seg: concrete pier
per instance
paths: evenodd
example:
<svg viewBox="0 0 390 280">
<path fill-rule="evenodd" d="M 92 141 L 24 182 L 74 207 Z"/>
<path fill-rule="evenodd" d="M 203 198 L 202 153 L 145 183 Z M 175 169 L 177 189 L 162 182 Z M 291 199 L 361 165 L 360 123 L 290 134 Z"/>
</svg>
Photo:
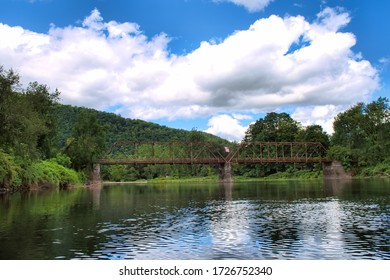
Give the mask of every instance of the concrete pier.
<svg viewBox="0 0 390 280">
<path fill-rule="evenodd" d="M 86 184 L 90 186 L 100 185 L 101 183 L 101 165 L 98 163 L 97 163 L 93 165 L 92 173 L 91 171 L 90 176 L 88 183 Z"/>
<path fill-rule="evenodd" d="M 226 163 L 221 164 L 219 168 L 219 181 L 223 183 L 229 183 L 233 182 L 231 166 L 231 164 L 230 162 L 226 162 Z"/>
<path fill-rule="evenodd" d="M 339 161 L 332 161 L 330 162 L 324 162 L 323 165 L 323 175 L 324 179 L 349 179 L 352 177 L 351 175 L 346 173 L 342 165 Z"/>
</svg>

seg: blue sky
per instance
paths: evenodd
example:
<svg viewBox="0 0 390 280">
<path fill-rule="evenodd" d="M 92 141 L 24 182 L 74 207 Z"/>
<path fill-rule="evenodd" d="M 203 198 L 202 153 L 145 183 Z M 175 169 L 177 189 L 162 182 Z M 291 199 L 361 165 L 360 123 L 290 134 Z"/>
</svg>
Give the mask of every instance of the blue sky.
<svg viewBox="0 0 390 280">
<path fill-rule="evenodd" d="M 37 81 L 60 90 L 63 103 L 115 112 L 125 117 L 144 119 L 172 127 L 207 131 L 231 140 L 240 140 L 249 124 L 270 111 L 287 112 L 304 125 L 319 124 L 331 134 L 333 118 L 340 112 L 361 101 L 368 102 L 380 96 L 389 97 L 390 30 L 387 21 L 387 13 L 390 9 L 390 1 L 339 0 L 149 0 L 0 0 L 0 64 L 7 68 L 12 68 L 20 73 L 24 85 L 31 81 Z"/>
</svg>

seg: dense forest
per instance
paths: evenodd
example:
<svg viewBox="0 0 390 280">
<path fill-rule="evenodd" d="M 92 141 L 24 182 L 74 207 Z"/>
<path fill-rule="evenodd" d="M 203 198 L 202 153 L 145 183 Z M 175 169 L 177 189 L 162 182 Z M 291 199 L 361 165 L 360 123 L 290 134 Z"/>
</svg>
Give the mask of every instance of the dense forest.
<svg viewBox="0 0 390 280">
<path fill-rule="evenodd" d="M 60 93 L 57 89 L 51 93 L 49 88 L 36 82 L 30 83 L 26 88 L 22 88 L 19 75 L 12 70 L 6 70 L 0 66 L 0 190 L 16 190 L 41 186 L 52 186 L 65 187 L 69 185 L 85 183 L 88 179 L 93 164 L 116 141 L 197 141 L 212 142 L 216 146 L 232 146 L 237 145 L 212 135 L 194 130 L 190 131 L 170 128 L 139 120 L 127 119 L 112 113 L 101 112 L 91 109 L 60 104 Z M 325 133 L 320 125 L 303 126 L 288 114 L 271 112 L 258 120 L 247 129 L 244 141 L 307 141 L 320 142 L 327 150 L 327 157 L 341 161 L 344 167 L 352 174 L 366 176 L 390 176 L 390 118 L 389 101 L 385 98 L 379 98 L 368 104 L 358 103 L 336 117 L 334 124 L 334 132 L 331 136 Z M 206 165 L 140 165 L 134 166 L 117 165 L 103 167 L 103 180 L 126 181 L 158 178 L 209 177 L 216 176 L 217 168 Z M 272 176 L 270 177 L 321 176 L 321 166 L 302 164 L 265 164 L 261 165 L 241 165 L 233 166 L 234 176 L 253 177 Z"/>
</svg>

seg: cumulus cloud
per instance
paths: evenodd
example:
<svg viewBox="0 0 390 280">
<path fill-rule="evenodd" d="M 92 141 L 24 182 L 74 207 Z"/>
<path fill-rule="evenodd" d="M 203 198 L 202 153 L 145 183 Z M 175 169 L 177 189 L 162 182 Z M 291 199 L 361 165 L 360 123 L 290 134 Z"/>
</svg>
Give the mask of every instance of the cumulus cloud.
<svg viewBox="0 0 390 280">
<path fill-rule="evenodd" d="M 325 131 L 329 134 L 333 134 L 333 123 L 334 119 L 337 115 L 339 113 L 347 109 L 345 106 L 325 105 L 323 106 L 312 106 L 300 107 L 295 110 L 292 115 L 292 118 L 300 122 L 303 126 L 314 125 L 321 125 Z"/>
<path fill-rule="evenodd" d="M 253 12 L 260 11 L 262 10 L 269 5 L 269 3 L 273 1 L 274 0 L 212 0 L 215 2 L 230 2 L 236 5 L 245 7 L 248 11 Z"/>
<path fill-rule="evenodd" d="M 245 135 L 245 133 L 249 126 L 242 125 L 239 120 L 246 119 L 251 119 L 251 117 L 246 115 L 236 114 L 231 115 L 225 114 L 220 115 L 214 116 L 209 120 L 208 124 L 209 128 L 205 132 L 221 136 L 222 137 L 231 141 L 237 141 L 242 140 Z"/>
<path fill-rule="evenodd" d="M 283 18 L 275 15 L 255 21 L 248 29 L 235 32 L 220 42 L 202 42 L 198 48 L 185 55 L 176 55 L 168 51 L 170 39 L 166 34 L 162 33 L 150 38 L 144 35 L 136 23 L 127 22 L 105 21 L 99 11 L 95 9 L 81 24 L 62 28 L 52 25 L 48 33 L 38 33 L 16 26 L 0 24 L 0 63 L 19 72 L 25 81 L 36 81 L 60 89 L 63 103 L 106 109 L 115 107 L 121 115 L 145 120 L 205 117 L 212 115 L 209 132 L 221 135 L 242 135 L 241 118 L 250 113 L 259 113 L 289 106 L 297 106 L 295 115 L 306 122 L 311 121 L 328 125 L 329 116 L 319 114 L 317 108 L 328 108 L 331 115 L 339 108 L 369 99 L 374 91 L 379 88 L 378 70 L 351 49 L 357 43 L 354 34 L 339 31 L 351 21 L 349 14 L 339 9 L 325 8 L 312 23 L 301 16 L 287 16 Z M 229 123 L 236 131 L 223 131 L 218 123 Z"/>
</svg>

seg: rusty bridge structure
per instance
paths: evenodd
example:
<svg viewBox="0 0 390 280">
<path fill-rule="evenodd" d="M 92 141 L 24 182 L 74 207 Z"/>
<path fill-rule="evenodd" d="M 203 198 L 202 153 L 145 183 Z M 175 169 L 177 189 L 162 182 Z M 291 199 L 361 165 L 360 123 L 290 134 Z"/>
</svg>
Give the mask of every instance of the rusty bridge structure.
<svg viewBox="0 0 390 280">
<path fill-rule="evenodd" d="M 258 163 L 319 163 L 324 161 L 325 148 L 318 142 L 242 142 L 232 147 L 223 147 L 207 142 L 144 142 L 122 141 L 112 145 L 103 158 L 98 161 L 101 164 L 107 165 L 122 164 L 212 164 L 235 163 L 245 164 Z"/>
<path fill-rule="evenodd" d="M 220 180 L 227 181 L 231 180 L 231 164 L 253 164 L 276 163 L 319 163 L 330 162 L 325 157 L 325 149 L 320 142 L 242 142 L 238 144 L 232 144 L 228 147 L 224 147 L 219 144 L 204 142 L 146 142 L 123 141 L 113 144 L 104 156 L 97 163 L 101 165 L 116 165 L 120 164 L 124 165 L 153 164 L 201 164 L 218 165 L 220 170 Z"/>
</svg>

